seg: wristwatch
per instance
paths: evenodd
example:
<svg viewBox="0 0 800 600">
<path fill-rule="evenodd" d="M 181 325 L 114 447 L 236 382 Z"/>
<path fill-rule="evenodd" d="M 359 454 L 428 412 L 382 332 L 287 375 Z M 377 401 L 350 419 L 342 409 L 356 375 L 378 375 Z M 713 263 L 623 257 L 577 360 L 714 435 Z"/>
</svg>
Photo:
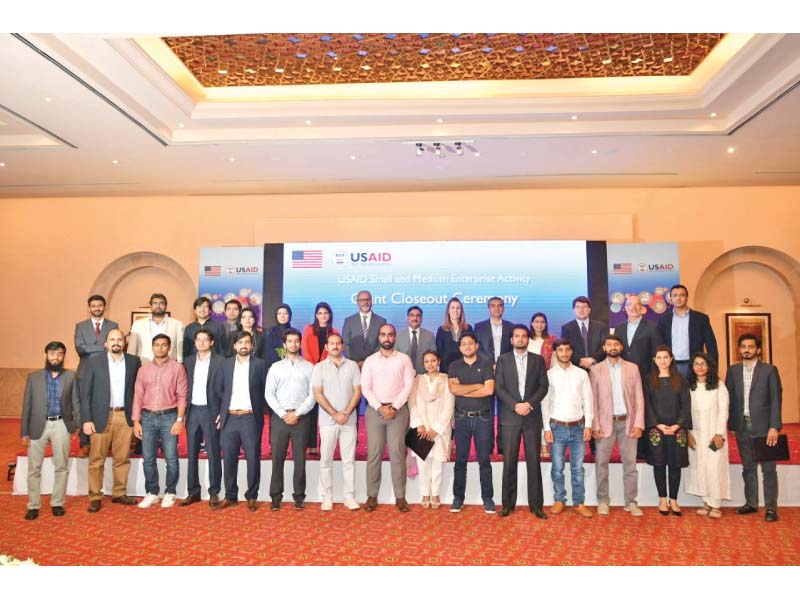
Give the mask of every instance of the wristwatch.
<svg viewBox="0 0 800 600">
<path fill-rule="evenodd" d="M 184 417 L 182 416 L 178 416 L 176 419 L 177 422 L 182 422 L 184 421 Z"/>
</svg>

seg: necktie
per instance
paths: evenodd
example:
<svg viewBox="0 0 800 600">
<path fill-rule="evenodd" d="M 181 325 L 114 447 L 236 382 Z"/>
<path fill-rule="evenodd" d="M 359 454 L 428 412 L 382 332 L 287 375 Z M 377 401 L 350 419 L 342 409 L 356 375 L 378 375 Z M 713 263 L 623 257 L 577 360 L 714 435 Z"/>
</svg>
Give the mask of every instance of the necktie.
<svg viewBox="0 0 800 600">
<path fill-rule="evenodd" d="M 581 335 L 583 340 L 585 351 L 585 356 L 589 357 L 588 337 L 588 333 L 587 328 L 585 322 L 581 322 Z"/>
<path fill-rule="evenodd" d="M 100 324 L 99 322 L 95 322 L 95 335 L 97 340 L 99 340 L 101 331 L 100 330 Z"/>
<path fill-rule="evenodd" d="M 366 342 L 367 338 L 368 326 L 367 317 L 368 316 L 364 315 L 362 317 L 362 332 L 363 338 Z"/>
<path fill-rule="evenodd" d="M 411 344 L 410 357 L 412 362 L 416 367 L 416 362 L 418 349 L 418 345 L 417 330 L 412 330 L 412 339 Z"/>
</svg>

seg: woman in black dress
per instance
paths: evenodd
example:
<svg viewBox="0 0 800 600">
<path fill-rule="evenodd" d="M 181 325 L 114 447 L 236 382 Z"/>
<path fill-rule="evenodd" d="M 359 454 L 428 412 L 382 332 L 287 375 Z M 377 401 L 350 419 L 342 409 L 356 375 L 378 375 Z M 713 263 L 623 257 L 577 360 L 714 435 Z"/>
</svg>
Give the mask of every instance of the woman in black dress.
<svg viewBox="0 0 800 600">
<path fill-rule="evenodd" d="M 436 333 L 436 341 L 437 353 L 441 359 L 440 372 L 447 373 L 450 363 L 461 358 L 460 345 L 460 337 L 463 332 L 473 330 L 466 320 L 462 303 L 456 296 L 449 300 L 445 313 L 443 325 L 439 327 Z"/>
<path fill-rule="evenodd" d="M 659 512 L 663 515 L 673 514 L 677 516 L 682 515 L 677 500 L 682 468 L 688 466 L 688 430 L 692 428 L 690 396 L 688 386 L 677 370 L 672 352 L 668 345 L 657 346 L 654 358 L 654 366 L 644 385 L 646 408 L 645 420 L 647 440 L 647 463 L 653 466 L 654 475 L 659 497 Z"/>
<path fill-rule="evenodd" d="M 238 331 L 246 331 L 252 334 L 252 346 L 251 355 L 260 358 L 264 358 L 264 337 L 263 332 L 259 331 L 256 325 L 256 316 L 254 311 L 250 306 L 242 309 L 238 326 Z M 234 356 L 236 352 L 233 347 L 233 342 L 234 336 L 230 335 L 228 343 L 229 345 L 225 356 L 229 357 Z"/>
</svg>

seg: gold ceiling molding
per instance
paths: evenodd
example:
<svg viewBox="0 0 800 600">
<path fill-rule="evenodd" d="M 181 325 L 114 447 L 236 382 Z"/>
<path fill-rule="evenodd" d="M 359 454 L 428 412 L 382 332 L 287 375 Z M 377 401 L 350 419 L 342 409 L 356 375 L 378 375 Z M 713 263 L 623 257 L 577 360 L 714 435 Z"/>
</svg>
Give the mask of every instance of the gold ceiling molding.
<svg viewBox="0 0 800 600">
<path fill-rule="evenodd" d="M 164 37 L 163 41 L 203 87 L 214 88 L 414 82 L 490 81 L 628 77 L 687 76 L 704 60 L 725 35 L 720 33 L 649 34 L 637 33 L 611 34 L 542 33 L 538 34 L 482 34 L 299 34 L 245 34 L 210 36 Z"/>
</svg>

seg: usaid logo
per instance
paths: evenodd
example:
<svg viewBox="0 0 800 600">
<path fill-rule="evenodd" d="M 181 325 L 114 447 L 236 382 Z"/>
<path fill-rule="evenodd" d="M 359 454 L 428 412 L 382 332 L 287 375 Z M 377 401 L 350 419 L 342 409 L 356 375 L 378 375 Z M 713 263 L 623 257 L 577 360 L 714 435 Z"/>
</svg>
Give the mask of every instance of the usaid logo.
<svg viewBox="0 0 800 600">
<path fill-rule="evenodd" d="M 392 259 L 391 253 L 385 252 L 350 252 L 350 261 L 353 263 L 382 263 L 384 264 L 391 263 Z"/>
</svg>

